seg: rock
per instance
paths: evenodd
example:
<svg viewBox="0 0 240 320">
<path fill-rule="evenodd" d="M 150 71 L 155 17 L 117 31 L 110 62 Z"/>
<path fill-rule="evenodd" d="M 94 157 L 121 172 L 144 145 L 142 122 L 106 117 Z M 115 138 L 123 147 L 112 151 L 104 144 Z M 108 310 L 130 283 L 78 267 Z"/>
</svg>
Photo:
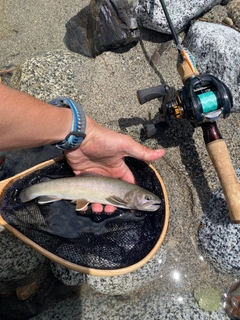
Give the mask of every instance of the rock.
<svg viewBox="0 0 240 320">
<path fill-rule="evenodd" d="M 233 110 L 240 109 L 240 103 L 239 91 L 240 79 L 239 71 L 240 59 L 240 33 L 229 27 L 218 24 L 199 21 L 196 21 L 190 29 L 184 42 L 184 46 L 188 48 L 196 59 L 197 67 L 201 74 L 208 73 L 212 74 L 227 85 L 231 91 L 233 96 Z"/>
<path fill-rule="evenodd" d="M 190 21 L 190 20 L 198 17 L 205 12 L 209 10 L 214 6 L 221 3 L 221 0 L 196 0 L 190 1 L 186 0 L 182 1 L 178 0 L 176 1 L 170 0 L 165 1 L 171 19 L 173 24 L 177 32 L 178 32 L 184 29 Z M 135 7 L 135 11 L 137 16 L 138 23 L 144 27 L 150 29 L 164 33 L 171 33 L 161 5 L 160 0 L 138 0 Z"/>
<path fill-rule="evenodd" d="M 240 267 L 239 269 L 240 261 L 239 251 L 240 231 L 240 224 L 234 224 L 230 219 L 223 193 L 220 187 L 213 195 L 210 201 L 208 209 L 204 212 L 201 227 L 198 231 L 197 238 L 199 246 L 204 255 L 208 258 L 215 267 L 222 272 L 234 274 L 240 276 Z M 238 178 L 240 181 L 240 171 L 239 168 L 236 172 Z"/>
<path fill-rule="evenodd" d="M 228 17 L 228 13 L 226 7 L 227 6 L 216 5 L 209 11 L 200 18 L 198 19 L 201 21 L 211 22 L 218 23 L 223 23 L 226 18 Z"/>
<path fill-rule="evenodd" d="M 222 0 L 221 5 L 225 5 L 232 1 L 233 0 Z"/>
<path fill-rule="evenodd" d="M 8 231 L 1 227 L 0 234 L 0 270 L 0 282 L 3 281 L 17 280 L 22 279 L 26 277 L 30 278 L 31 273 L 35 274 L 35 270 L 43 266 L 45 259 L 42 255 L 23 243 L 11 234 Z"/>
<path fill-rule="evenodd" d="M 229 16 L 233 21 L 237 28 L 240 28 L 240 0 L 233 0 L 226 5 Z"/>
<path fill-rule="evenodd" d="M 123 295 L 139 289 L 151 281 L 158 277 L 161 270 L 164 266 L 166 259 L 167 252 L 165 247 L 162 245 L 153 258 L 148 261 L 145 265 L 138 269 L 133 272 L 117 276 L 107 277 L 98 277 L 90 275 L 86 275 L 86 279 L 89 286 L 98 292 L 105 294 L 114 295 Z"/>
<path fill-rule="evenodd" d="M 139 37 L 138 25 L 131 12 L 131 8 L 126 0 L 117 1 L 101 0 L 102 1 L 91 0 L 90 4 L 79 12 L 77 15 L 70 19 L 66 25 L 66 29 L 65 42 L 68 48 L 73 51 L 89 57 L 94 57 L 105 51 L 108 51 L 138 41 Z"/>
<path fill-rule="evenodd" d="M 233 27 L 234 24 L 231 18 L 227 17 L 223 19 L 223 22 L 227 25 L 231 27 Z"/>
<path fill-rule="evenodd" d="M 51 269 L 55 277 L 60 280 L 63 284 L 70 286 L 78 286 L 85 282 L 85 275 L 81 273 L 67 268 L 59 264 L 55 263 L 52 260 L 51 262 Z"/>
<path fill-rule="evenodd" d="M 16 293 L 19 300 L 26 300 L 32 296 L 36 291 L 38 287 L 38 283 L 35 281 L 34 281 L 29 284 L 19 287 L 16 289 Z"/>
<path fill-rule="evenodd" d="M 210 313 L 200 309 L 192 294 L 187 295 L 178 293 L 172 294 L 162 294 L 161 290 L 154 294 L 147 292 L 145 296 L 137 295 L 133 297 L 123 296 L 111 296 L 92 294 L 91 292 L 68 300 L 56 305 L 48 307 L 40 314 L 30 319 L 33 320 L 66 319 L 77 320 L 81 319 L 86 320 L 98 319 L 105 320 L 139 319 L 143 320 L 171 320 L 176 319 L 187 320 L 191 319 L 200 320 L 227 320 L 227 318 L 224 310 L 222 309 Z"/>
</svg>

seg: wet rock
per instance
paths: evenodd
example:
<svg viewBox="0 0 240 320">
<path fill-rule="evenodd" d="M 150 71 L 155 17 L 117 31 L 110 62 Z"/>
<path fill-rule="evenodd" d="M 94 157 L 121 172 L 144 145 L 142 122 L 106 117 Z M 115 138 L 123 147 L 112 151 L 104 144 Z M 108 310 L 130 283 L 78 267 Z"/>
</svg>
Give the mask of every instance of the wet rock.
<svg viewBox="0 0 240 320">
<path fill-rule="evenodd" d="M 105 294 L 114 295 L 123 295 L 131 292 L 137 290 L 157 277 L 159 277 L 159 274 L 165 263 L 167 253 L 166 249 L 163 245 L 157 252 L 153 258 L 151 259 L 142 267 L 133 272 L 117 276 L 109 277 L 99 277 L 88 275 L 86 277 L 87 282 L 89 286 L 98 292 Z"/>
<path fill-rule="evenodd" d="M 70 286 L 78 286 L 85 282 L 85 275 L 81 273 L 67 268 L 59 264 L 52 262 L 51 263 L 51 269 L 55 277 L 60 280 L 63 284 Z"/>
<path fill-rule="evenodd" d="M 75 294 L 76 290 L 74 287 L 66 287 L 49 273 L 47 273 L 40 283 L 36 284 L 36 282 L 29 283 L 21 287 L 18 287 L 16 291 L 11 294 L 5 295 L 2 294 L 0 297 L 0 320 L 24 320 L 29 319 L 38 314 L 44 310 L 48 307 L 56 304 L 56 303 L 66 299 L 72 298 Z"/>
<path fill-rule="evenodd" d="M 45 258 L 40 254 L 28 246 L 8 232 L 8 231 L 1 227 L 0 234 L 0 281 L 4 281 L 17 280 L 27 277 L 31 277 L 31 273 L 34 273 L 36 269 L 43 265 Z"/>
<path fill-rule="evenodd" d="M 138 25 L 131 12 L 131 8 L 126 0 L 115 1 L 103 0 L 99 1 L 91 0 L 90 4 L 79 12 L 77 15 L 70 19 L 66 25 L 66 29 L 65 42 L 67 46 L 71 51 L 79 53 L 89 57 L 94 57 L 105 51 L 108 51 L 138 41 L 139 37 Z"/>
<path fill-rule="evenodd" d="M 240 274 L 240 251 L 239 247 L 240 235 L 240 224 L 234 224 L 230 219 L 223 193 L 220 187 L 213 195 L 210 201 L 208 209 L 204 212 L 201 226 L 198 231 L 197 238 L 199 246 L 203 253 L 216 268 L 222 272 L 228 273 L 232 273 L 239 276 Z M 236 172 L 238 178 L 240 181 L 240 171 L 239 168 Z"/>
<path fill-rule="evenodd" d="M 233 110 L 239 109 L 240 107 L 239 87 L 240 81 L 239 67 L 240 63 L 240 33 L 232 28 L 219 24 L 197 21 L 193 25 L 190 29 L 184 42 L 184 44 L 191 52 L 195 58 L 199 72 L 203 74 L 208 73 L 212 74 L 227 85 L 231 91 L 233 96 Z"/>
<path fill-rule="evenodd" d="M 192 295 L 180 294 L 161 294 L 161 292 L 154 294 L 148 293 L 145 297 L 137 296 L 133 298 L 125 296 L 109 296 L 98 294 L 90 293 L 66 300 L 62 303 L 49 308 L 37 316 L 32 318 L 32 320 L 66 319 L 77 320 L 81 319 L 84 320 L 101 319 L 105 320 L 112 319 L 120 320 L 125 319 L 142 319 L 147 320 L 160 319 L 173 320 L 177 319 L 186 320 L 194 319 L 199 320 L 228 320 L 224 310 L 215 311 L 210 313 L 200 309 L 196 301 Z"/>
<path fill-rule="evenodd" d="M 182 30 L 191 20 L 200 16 L 205 12 L 209 10 L 214 6 L 221 3 L 221 0 L 198 0 L 190 1 L 186 0 L 182 1 L 178 0 L 177 1 L 169 0 L 165 2 L 168 10 L 173 24 L 175 28 L 178 32 Z M 159 0 L 138 0 L 136 5 L 135 10 L 137 17 L 138 23 L 146 28 L 150 29 L 164 33 L 171 33 L 160 2 Z"/>
<path fill-rule="evenodd" d="M 17 288 L 16 291 L 17 296 L 19 300 L 26 300 L 32 296 L 33 295 L 34 295 L 38 287 L 38 283 L 35 281 L 34 281 L 30 283 Z"/>
</svg>

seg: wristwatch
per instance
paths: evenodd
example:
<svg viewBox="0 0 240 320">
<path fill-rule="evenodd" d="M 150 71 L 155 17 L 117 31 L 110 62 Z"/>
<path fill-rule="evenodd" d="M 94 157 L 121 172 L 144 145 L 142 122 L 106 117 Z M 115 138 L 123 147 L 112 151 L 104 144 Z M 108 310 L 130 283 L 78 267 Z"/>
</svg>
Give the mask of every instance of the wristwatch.
<svg viewBox="0 0 240 320">
<path fill-rule="evenodd" d="M 82 142 L 86 135 L 85 133 L 86 127 L 86 117 L 84 112 L 81 106 L 75 101 L 66 97 L 59 97 L 50 101 L 49 103 L 56 106 L 63 107 L 67 107 L 71 109 L 73 114 L 73 117 L 71 129 L 70 133 L 66 136 L 64 140 L 55 144 L 56 147 L 63 150 L 69 150 L 74 149 L 80 146 Z"/>
</svg>

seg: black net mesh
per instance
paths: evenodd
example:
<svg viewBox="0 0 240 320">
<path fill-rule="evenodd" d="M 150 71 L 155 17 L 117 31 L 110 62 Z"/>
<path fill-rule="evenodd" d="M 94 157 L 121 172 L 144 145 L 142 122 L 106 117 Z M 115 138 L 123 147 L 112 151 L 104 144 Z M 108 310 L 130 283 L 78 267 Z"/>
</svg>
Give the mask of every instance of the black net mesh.
<svg viewBox="0 0 240 320">
<path fill-rule="evenodd" d="M 132 158 L 126 158 L 126 163 L 132 171 L 138 185 L 158 195 L 162 202 L 160 208 L 154 212 L 131 211 L 122 209 L 117 209 L 113 214 L 109 215 L 105 213 L 97 214 L 91 211 L 90 206 L 86 213 L 80 213 L 75 210 L 75 205 L 69 201 L 59 201 L 39 206 L 36 199 L 27 203 L 22 203 L 19 198 L 20 191 L 27 186 L 40 182 L 44 177 L 55 178 L 73 176 L 73 173 L 65 160 L 60 161 L 42 169 L 36 171 L 13 183 L 6 191 L 3 198 L 1 208 L 2 216 L 7 223 L 12 226 L 39 245 L 54 254 L 66 260 L 79 265 L 97 269 L 116 269 L 129 266 L 141 260 L 149 253 L 156 243 L 162 231 L 165 215 L 165 206 L 163 193 L 161 185 L 153 170 L 143 162 Z"/>
</svg>

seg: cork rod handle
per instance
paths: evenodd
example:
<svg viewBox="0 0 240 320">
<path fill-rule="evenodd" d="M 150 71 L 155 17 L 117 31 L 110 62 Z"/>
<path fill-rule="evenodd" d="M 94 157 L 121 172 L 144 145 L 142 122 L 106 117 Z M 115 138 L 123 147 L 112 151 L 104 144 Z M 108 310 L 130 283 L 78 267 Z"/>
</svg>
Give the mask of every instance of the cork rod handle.
<svg viewBox="0 0 240 320">
<path fill-rule="evenodd" d="M 220 182 L 222 187 L 226 202 L 228 207 L 231 220 L 235 223 L 240 223 L 240 185 L 237 177 L 231 162 L 230 156 L 225 142 L 223 139 L 218 139 L 207 144 L 206 147 L 209 155 L 211 159 L 217 173 Z"/>
</svg>

